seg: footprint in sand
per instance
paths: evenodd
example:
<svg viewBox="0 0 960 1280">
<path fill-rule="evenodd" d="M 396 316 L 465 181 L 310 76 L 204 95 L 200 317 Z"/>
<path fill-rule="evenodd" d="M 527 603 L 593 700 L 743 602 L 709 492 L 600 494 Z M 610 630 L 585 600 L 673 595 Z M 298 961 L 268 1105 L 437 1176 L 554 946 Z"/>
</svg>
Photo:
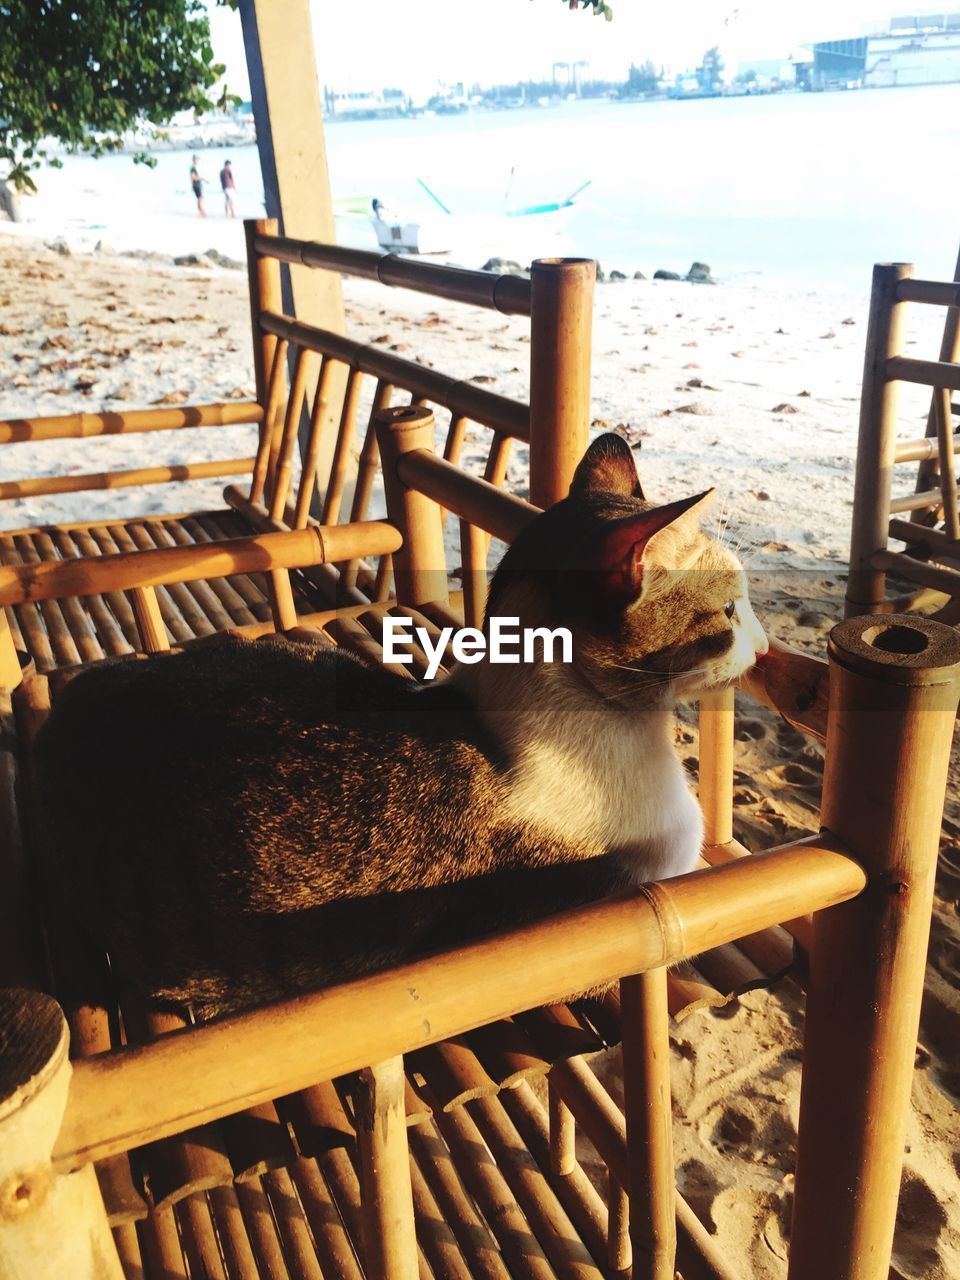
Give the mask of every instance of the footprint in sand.
<svg viewBox="0 0 960 1280">
<path fill-rule="evenodd" d="M 738 741 L 761 741 L 767 736 L 767 726 L 758 720 L 746 719 L 739 719 L 736 725 L 735 736 Z"/>
<path fill-rule="evenodd" d="M 815 789 L 820 787 L 822 783 L 822 776 L 804 765 L 796 762 L 792 762 L 776 767 L 770 771 L 771 775 L 785 783 L 805 789 Z"/>
<path fill-rule="evenodd" d="M 913 1171 L 907 1170 L 904 1175 L 898 1204 L 892 1261 L 906 1280 L 924 1280 L 932 1274 L 942 1274 L 934 1271 L 940 1261 L 937 1243 L 947 1221 L 946 1211 L 926 1181 Z"/>
</svg>

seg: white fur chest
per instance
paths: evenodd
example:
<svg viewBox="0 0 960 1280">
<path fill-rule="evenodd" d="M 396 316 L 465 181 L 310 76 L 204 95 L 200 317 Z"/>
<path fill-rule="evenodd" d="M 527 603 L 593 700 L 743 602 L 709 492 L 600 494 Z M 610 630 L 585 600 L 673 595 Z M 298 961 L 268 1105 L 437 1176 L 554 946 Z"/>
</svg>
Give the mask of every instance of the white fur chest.
<svg viewBox="0 0 960 1280">
<path fill-rule="evenodd" d="M 574 714 L 558 711 L 520 716 L 512 726 L 513 765 L 508 778 L 510 818 L 528 822 L 563 840 L 619 854 L 630 868 L 635 883 L 681 874 L 694 868 L 702 841 L 702 817 L 673 746 L 673 714 L 658 708 L 629 719 L 600 710 L 585 712 L 581 705 Z"/>
</svg>

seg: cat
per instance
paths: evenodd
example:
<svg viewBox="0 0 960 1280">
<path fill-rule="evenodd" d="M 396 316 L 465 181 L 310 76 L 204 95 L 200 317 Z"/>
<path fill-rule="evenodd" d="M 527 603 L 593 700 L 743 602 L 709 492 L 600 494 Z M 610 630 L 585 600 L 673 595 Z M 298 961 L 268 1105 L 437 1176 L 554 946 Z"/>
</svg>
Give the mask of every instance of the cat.
<svg viewBox="0 0 960 1280">
<path fill-rule="evenodd" d="M 517 616 L 522 626 L 569 627 L 574 661 L 523 665 L 463 664 L 442 680 L 420 685 L 323 643 L 231 641 L 149 659 L 100 664 L 71 680 L 37 742 L 36 769 L 40 800 L 64 886 L 126 985 L 142 997 L 200 1020 L 313 989 L 696 866 L 702 838 L 701 816 L 673 747 L 673 704 L 737 678 L 767 646 L 749 602 L 744 572 L 732 553 L 699 529 L 711 493 L 658 508 L 645 501 L 630 448 L 610 433 L 593 441 L 577 469 L 568 497 L 536 518 L 507 551 L 492 580 L 486 617 Z"/>
</svg>

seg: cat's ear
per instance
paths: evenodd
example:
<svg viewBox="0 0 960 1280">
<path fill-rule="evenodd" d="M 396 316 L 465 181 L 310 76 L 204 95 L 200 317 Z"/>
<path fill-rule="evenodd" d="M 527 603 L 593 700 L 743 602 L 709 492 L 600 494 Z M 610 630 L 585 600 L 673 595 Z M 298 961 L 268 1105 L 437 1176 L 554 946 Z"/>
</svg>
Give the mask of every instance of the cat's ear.
<svg viewBox="0 0 960 1280">
<path fill-rule="evenodd" d="M 706 510 L 712 503 L 716 491 L 712 489 L 701 494 L 617 520 L 607 528 L 596 551 L 595 566 L 602 574 L 605 591 L 611 598 L 622 601 L 634 599 L 643 591 L 645 574 L 655 568 L 679 568 L 676 551 L 693 537 Z"/>
<path fill-rule="evenodd" d="M 619 436 L 613 433 L 606 433 L 599 436 L 591 443 L 577 467 L 570 488 L 571 496 L 592 492 L 602 492 L 643 499 L 644 495 L 630 446 Z"/>
</svg>

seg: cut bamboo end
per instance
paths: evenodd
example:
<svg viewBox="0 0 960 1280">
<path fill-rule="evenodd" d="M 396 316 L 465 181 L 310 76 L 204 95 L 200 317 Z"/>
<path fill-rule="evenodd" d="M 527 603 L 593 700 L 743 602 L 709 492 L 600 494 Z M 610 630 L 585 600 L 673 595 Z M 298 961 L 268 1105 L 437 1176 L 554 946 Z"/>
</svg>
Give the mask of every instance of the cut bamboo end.
<svg viewBox="0 0 960 1280">
<path fill-rule="evenodd" d="M 68 1026 L 59 1005 L 43 992 L 15 989 L 0 990 L 0 1272 L 5 1276 L 30 1276 L 32 1280 L 51 1280 L 68 1275 L 79 1280 L 124 1280 L 92 1164 L 71 1175 L 58 1175 L 51 1165 L 51 1154 L 64 1115 L 71 1076 Z"/>
</svg>

